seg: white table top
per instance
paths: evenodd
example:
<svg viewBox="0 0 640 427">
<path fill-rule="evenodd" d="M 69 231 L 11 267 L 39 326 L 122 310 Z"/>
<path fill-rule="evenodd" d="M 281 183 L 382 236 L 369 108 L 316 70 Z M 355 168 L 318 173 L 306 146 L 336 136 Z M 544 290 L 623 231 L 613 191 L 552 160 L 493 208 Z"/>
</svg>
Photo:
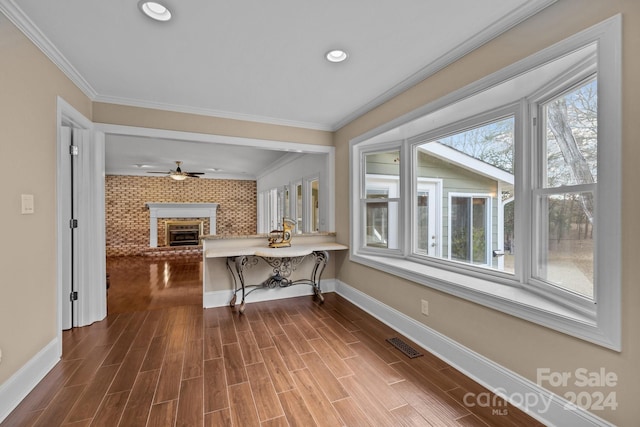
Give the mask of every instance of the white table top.
<svg viewBox="0 0 640 427">
<path fill-rule="evenodd" d="M 324 251 L 345 250 L 349 248 L 344 245 L 336 243 L 316 243 L 314 244 L 308 244 L 292 245 L 291 247 L 275 248 L 271 248 L 267 246 L 256 246 L 232 248 L 210 248 L 205 251 L 205 258 L 214 258 L 240 256 L 257 256 L 265 258 L 289 258 L 309 255 L 315 251 Z"/>
</svg>

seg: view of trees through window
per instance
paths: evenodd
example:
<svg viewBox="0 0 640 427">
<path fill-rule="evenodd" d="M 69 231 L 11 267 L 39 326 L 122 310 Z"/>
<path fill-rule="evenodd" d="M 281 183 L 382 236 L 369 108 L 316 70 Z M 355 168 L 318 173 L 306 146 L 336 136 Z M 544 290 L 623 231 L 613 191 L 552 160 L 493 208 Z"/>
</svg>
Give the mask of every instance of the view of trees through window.
<svg viewBox="0 0 640 427">
<path fill-rule="evenodd" d="M 594 252 L 593 231 L 595 186 L 597 179 L 598 132 L 597 127 L 597 81 L 595 78 L 551 100 L 542 106 L 546 155 L 546 166 L 542 186 L 548 189 L 539 199 L 540 219 L 543 226 L 538 257 L 538 277 L 558 286 L 590 298 L 594 295 Z"/>
<path fill-rule="evenodd" d="M 514 120 L 512 116 L 495 122 L 486 124 L 448 137 L 438 139 L 439 142 L 464 153 L 470 156 L 510 173 L 514 172 L 513 152 L 514 136 Z"/>
</svg>

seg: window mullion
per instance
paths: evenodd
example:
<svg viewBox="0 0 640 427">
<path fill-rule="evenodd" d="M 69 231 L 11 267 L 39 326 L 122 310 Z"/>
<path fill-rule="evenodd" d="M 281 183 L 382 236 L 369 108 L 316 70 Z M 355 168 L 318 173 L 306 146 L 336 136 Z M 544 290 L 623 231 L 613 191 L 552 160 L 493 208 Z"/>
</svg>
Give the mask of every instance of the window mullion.
<svg viewBox="0 0 640 427">
<path fill-rule="evenodd" d="M 535 234 L 534 217 L 532 198 L 532 190 L 538 174 L 536 172 L 539 168 L 537 144 L 533 143 L 537 138 L 537 109 L 524 98 L 520 103 L 515 128 L 515 191 L 516 197 L 514 227 L 516 234 L 522 237 L 518 240 L 532 242 Z M 531 278 L 533 254 L 536 249 L 532 244 L 523 244 L 516 247 L 515 258 L 516 265 L 515 272 L 517 280 L 521 283 L 526 283 Z"/>
<path fill-rule="evenodd" d="M 414 176 L 415 166 L 415 159 L 412 153 L 412 146 L 407 140 L 403 140 L 400 151 L 401 157 L 400 178 L 401 176 L 400 189 L 400 217 L 404 219 L 399 223 L 399 233 L 402 239 L 400 246 L 403 256 L 409 256 L 412 252 L 413 242 L 412 235 L 414 231 L 413 219 L 415 214 L 413 208 L 413 200 L 415 199 L 417 192 Z"/>
</svg>

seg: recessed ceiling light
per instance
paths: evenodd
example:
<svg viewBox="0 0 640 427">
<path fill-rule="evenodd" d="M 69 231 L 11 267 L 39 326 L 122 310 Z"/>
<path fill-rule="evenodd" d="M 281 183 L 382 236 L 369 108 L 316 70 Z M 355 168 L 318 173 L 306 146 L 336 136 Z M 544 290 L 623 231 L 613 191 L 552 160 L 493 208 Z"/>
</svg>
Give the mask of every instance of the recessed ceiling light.
<svg viewBox="0 0 640 427">
<path fill-rule="evenodd" d="M 345 61 L 347 59 L 348 55 L 345 51 L 339 49 L 335 49 L 326 53 L 326 59 L 330 62 L 337 63 Z"/>
<path fill-rule="evenodd" d="M 160 21 L 166 21 L 170 20 L 172 15 L 168 8 L 161 4 L 157 2 L 148 1 L 142 0 L 138 4 L 143 13 L 149 17 L 155 20 Z"/>
</svg>

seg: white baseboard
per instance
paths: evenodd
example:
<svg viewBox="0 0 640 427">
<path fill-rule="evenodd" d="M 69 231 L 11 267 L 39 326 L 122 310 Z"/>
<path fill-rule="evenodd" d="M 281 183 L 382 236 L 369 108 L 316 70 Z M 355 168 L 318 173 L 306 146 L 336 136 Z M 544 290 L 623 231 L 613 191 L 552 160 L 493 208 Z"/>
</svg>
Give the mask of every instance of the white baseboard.
<svg viewBox="0 0 640 427">
<path fill-rule="evenodd" d="M 507 369 L 434 330 L 341 281 L 336 281 L 335 292 L 454 367 L 485 387 L 504 398 L 512 404 L 548 426 L 591 426 L 612 427 L 612 424 L 588 411 L 570 404 L 567 400 L 543 388 L 537 384 Z"/>
<path fill-rule="evenodd" d="M 58 338 L 55 338 L 23 366 L 19 370 L 0 386 L 0 423 L 4 420 L 59 361 L 61 356 L 58 344 Z"/>
<path fill-rule="evenodd" d="M 296 285 L 287 287 L 270 289 L 269 288 L 259 289 L 247 296 L 245 300 L 247 304 L 254 302 L 258 302 L 281 299 L 303 296 L 312 295 L 313 291 L 312 287 L 308 285 Z M 206 308 L 228 306 L 234 292 L 228 289 L 223 291 L 215 291 L 205 292 L 203 298 L 203 307 Z M 321 283 L 321 288 L 323 293 L 328 292 L 335 292 L 336 286 L 336 279 L 323 279 Z M 238 292 L 238 305 L 240 302 L 241 292 Z"/>
</svg>

